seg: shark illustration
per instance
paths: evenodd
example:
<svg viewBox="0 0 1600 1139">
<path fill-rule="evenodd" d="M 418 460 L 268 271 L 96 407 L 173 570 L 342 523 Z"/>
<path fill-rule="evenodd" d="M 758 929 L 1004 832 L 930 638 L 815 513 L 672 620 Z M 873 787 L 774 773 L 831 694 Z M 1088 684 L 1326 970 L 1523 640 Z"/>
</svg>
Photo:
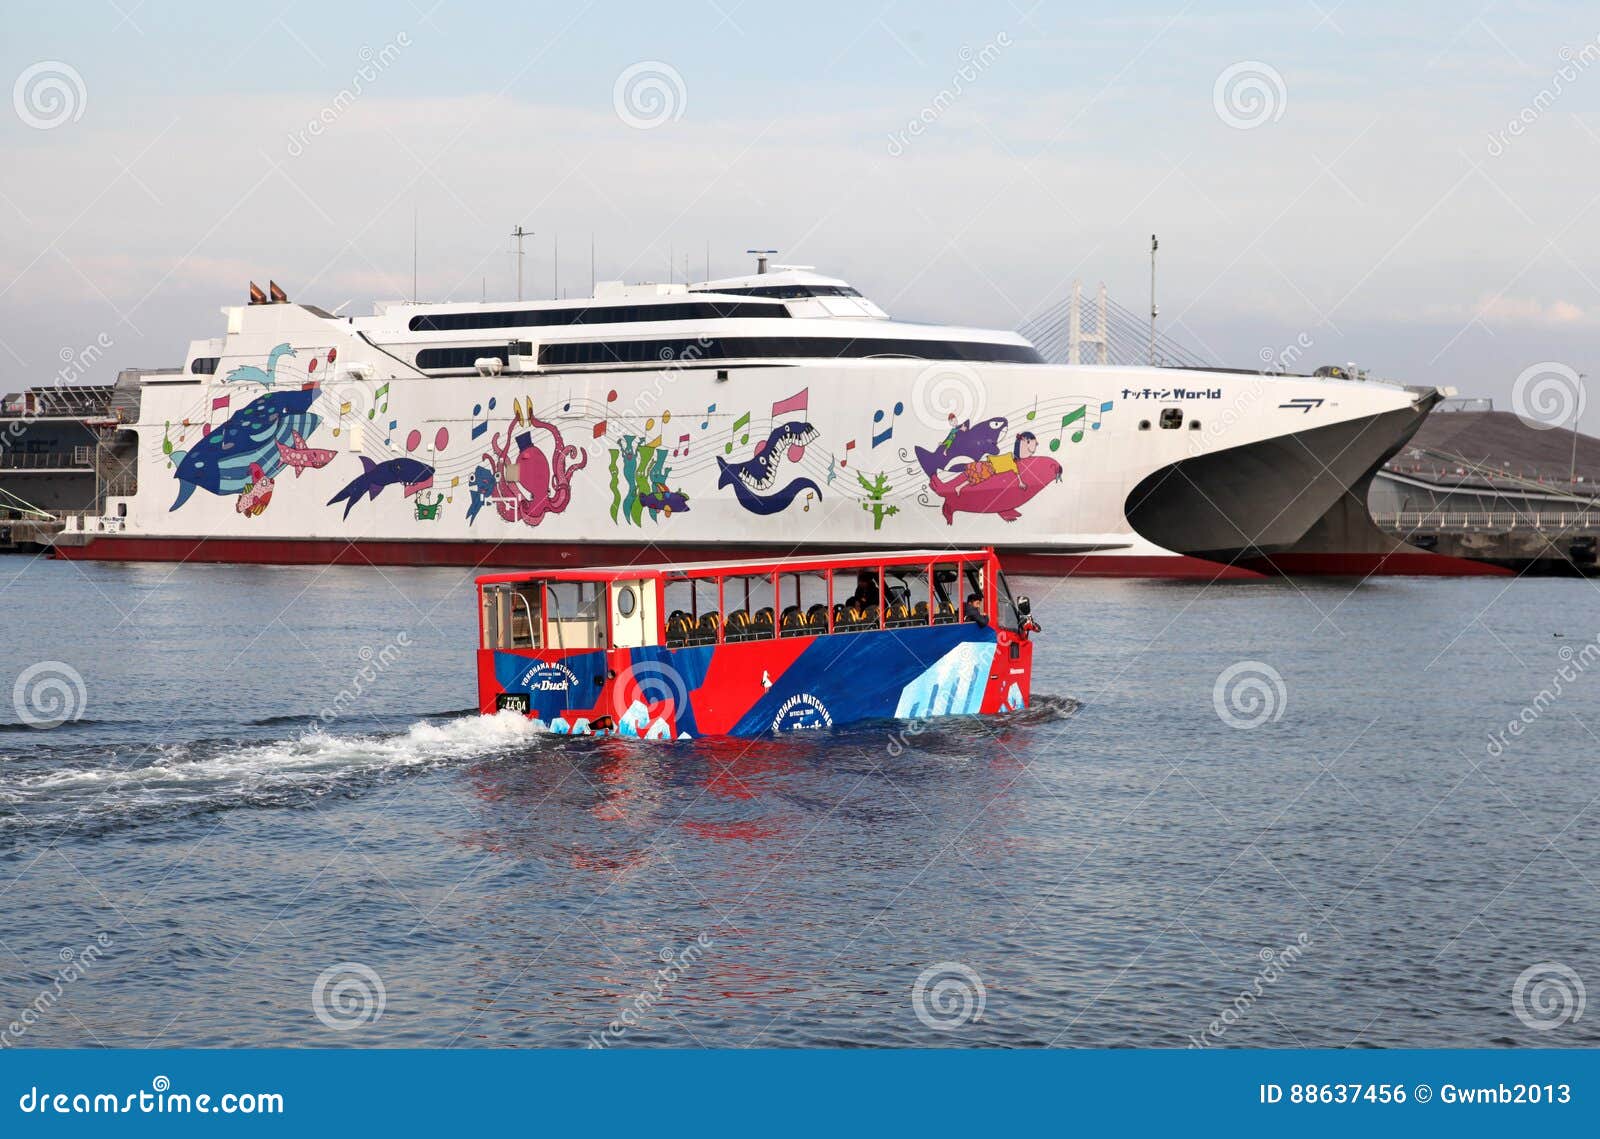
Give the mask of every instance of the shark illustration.
<svg viewBox="0 0 1600 1139">
<path fill-rule="evenodd" d="M 219 495 L 240 493 L 252 481 L 251 468 L 258 465 L 266 476 L 274 475 L 284 466 L 278 445 L 313 432 L 322 420 L 308 409 L 320 392 L 314 389 L 302 391 L 275 391 L 259 396 L 214 429 L 192 448 L 173 451 L 170 457 L 176 468 L 175 475 L 181 484 L 178 496 L 169 510 L 178 510 L 199 487 Z"/>
<path fill-rule="evenodd" d="M 295 432 L 292 437 L 292 447 L 279 442 L 277 446 L 283 463 L 293 468 L 297 480 L 305 468 L 319 469 L 327 465 L 336 455 L 335 450 L 309 448 L 302 434 Z"/>
<path fill-rule="evenodd" d="M 969 419 L 951 428 L 944 440 L 935 449 L 915 448 L 916 457 L 925 474 L 931 479 L 938 473 L 956 468 L 961 468 L 999 452 L 999 438 L 1009 424 L 1005 417 L 994 417 L 974 427 Z"/>
<path fill-rule="evenodd" d="M 689 511 L 688 496 L 682 492 L 670 490 L 664 483 L 657 483 L 653 489 L 639 494 L 638 501 L 643 508 L 652 512 L 660 511 L 670 518 L 674 512 L 683 513 Z"/>
<path fill-rule="evenodd" d="M 404 485 L 407 496 L 430 486 L 434 470 L 432 466 L 411 458 L 403 457 L 377 463 L 364 455 L 360 455 L 364 470 L 326 503 L 330 506 L 342 501 L 346 503 L 343 517 L 347 518 L 354 505 L 364 496 L 375 500 L 385 487 L 396 484 Z"/>
<path fill-rule="evenodd" d="M 718 455 L 717 460 L 720 470 L 718 488 L 732 485 L 738 502 L 747 510 L 758 515 L 770 515 L 784 510 L 800 492 L 810 490 L 820 499 L 822 495 L 821 489 L 811 478 L 795 478 L 781 489 L 773 491 L 784 458 L 792 447 L 809 445 L 819 439 L 819 434 L 809 423 L 791 422 L 775 428 L 766 440 L 759 444 L 752 458 L 740 463 L 729 463 Z"/>
<path fill-rule="evenodd" d="M 263 369 L 254 365 L 242 365 L 234 368 L 225 376 L 223 382 L 246 381 L 260 383 L 270 389 L 274 387 L 276 382 L 276 368 L 280 359 L 284 356 L 297 356 L 296 350 L 289 343 L 282 343 L 269 350 L 267 367 Z"/>
</svg>

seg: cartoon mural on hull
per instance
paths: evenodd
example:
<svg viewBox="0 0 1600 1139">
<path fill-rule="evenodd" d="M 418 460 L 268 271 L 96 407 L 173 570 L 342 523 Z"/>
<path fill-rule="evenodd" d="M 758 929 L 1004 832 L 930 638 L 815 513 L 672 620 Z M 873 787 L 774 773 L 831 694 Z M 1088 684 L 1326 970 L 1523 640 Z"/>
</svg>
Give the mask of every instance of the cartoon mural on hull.
<svg viewBox="0 0 1600 1139">
<path fill-rule="evenodd" d="M 305 469 L 319 469 L 326 466 L 336 456 L 336 451 L 327 449 L 309 448 L 303 436 L 298 431 L 292 435 L 292 445 L 286 445 L 280 441 L 277 445 L 279 454 L 285 465 L 293 468 L 297 480 Z"/>
<path fill-rule="evenodd" d="M 259 464 L 252 464 L 250 469 L 251 481 L 245 486 L 236 503 L 236 511 L 248 517 L 255 517 L 264 512 L 271 499 L 274 487 L 274 480 L 265 474 Z"/>
<path fill-rule="evenodd" d="M 684 491 L 671 489 L 668 483 L 671 471 L 667 463 L 668 454 L 658 440 L 643 443 L 641 436 L 623 435 L 617 448 L 611 450 L 609 471 L 612 497 L 610 512 L 613 521 L 642 526 L 645 513 L 654 521 L 689 511 L 689 497 Z"/>
<path fill-rule="evenodd" d="M 587 465 L 587 454 L 582 448 L 564 442 L 561 432 L 554 424 L 535 418 L 532 413 L 530 400 L 526 419 L 527 429 L 515 434 L 516 454 L 511 455 L 512 431 L 524 425 L 524 413 L 519 405 L 507 427 L 503 444 L 499 433 L 493 434 L 491 449 L 484 456 L 495 484 L 492 497 L 498 513 L 505 521 L 519 521 L 528 526 L 537 526 L 547 513 L 564 513 L 571 500 L 573 475 Z M 533 443 L 534 429 L 548 433 L 552 441 L 549 456 Z"/>
<path fill-rule="evenodd" d="M 256 479 L 251 476 L 252 467 L 258 467 L 267 476 L 275 475 L 284 464 L 278 445 L 312 434 L 322 420 L 308 410 L 319 393 L 315 388 L 299 391 L 276 391 L 261 395 L 211 431 L 192 448 L 172 451 L 170 457 L 175 466 L 175 476 L 182 486 L 170 510 L 178 510 L 199 487 L 218 495 L 239 494 Z"/>
<path fill-rule="evenodd" d="M 814 480 L 802 476 L 792 480 L 779 490 L 772 491 L 785 457 L 798 461 L 794 456 L 819 438 L 819 433 L 809 422 L 790 422 L 774 428 L 767 439 L 758 444 L 752 459 L 733 464 L 718 456 L 719 475 L 718 488 L 731 486 L 740 505 L 749 512 L 760 515 L 771 515 L 785 510 L 800 493 L 809 490 L 820 500 L 823 492 Z"/>
<path fill-rule="evenodd" d="M 343 517 L 347 519 L 353 506 L 364 497 L 375 500 L 385 487 L 397 484 L 403 485 L 406 497 L 431 487 L 434 468 L 417 460 L 403 457 L 377 463 L 365 455 L 358 455 L 364 470 L 326 503 L 331 506 L 342 501 L 346 504 Z"/>
<path fill-rule="evenodd" d="M 1009 522 L 1021 518 L 1019 508 L 1061 477 L 1063 468 L 1056 460 L 1038 455 L 1039 440 L 1031 430 L 1016 433 L 1008 450 L 999 441 L 1009 422 L 1005 417 L 995 417 L 975 427 L 968 421 L 951 428 L 944 441 L 932 451 L 916 447 L 917 461 L 929 478 L 929 491 L 942 501 L 941 510 L 947 524 L 953 524 L 956 512 L 992 513 Z M 918 499 L 925 505 L 936 505 L 926 493 Z"/>
</svg>

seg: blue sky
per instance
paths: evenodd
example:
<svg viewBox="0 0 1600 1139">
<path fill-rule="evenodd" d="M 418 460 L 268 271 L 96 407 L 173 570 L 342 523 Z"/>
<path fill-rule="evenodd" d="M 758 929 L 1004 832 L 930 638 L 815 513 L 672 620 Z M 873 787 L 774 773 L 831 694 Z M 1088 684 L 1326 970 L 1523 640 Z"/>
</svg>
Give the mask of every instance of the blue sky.
<svg viewBox="0 0 1600 1139">
<path fill-rule="evenodd" d="M 1145 302 L 1148 234 L 1160 233 L 1162 321 L 1208 357 L 1245 367 L 1305 337 L 1308 363 L 1358 361 L 1387 376 L 1506 399 L 1519 372 L 1548 360 L 1589 372 L 1600 322 L 1600 86 L 1600 13 L 1586 5 L 1289 3 L 1257 6 L 853 3 L 479 4 L 197 5 L 93 1 L 77 6 L 9 3 L 0 68 L 13 102 L 0 119 L 0 389 L 50 381 L 63 354 L 109 336 L 103 379 L 117 366 L 177 364 L 189 339 L 219 333 L 218 306 L 239 300 L 248 279 L 277 278 L 295 298 L 354 309 L 410 293 L 412 210 L 421 215 L 420 293 L 431 299 L 508 296 L 514 287 L 506 233 L 518 222 L 536 231 L 527 268 L 530 295 L 551 291 L 551 235 L 562 242 L 562 287 L 586 291 L 591 232 L 601 278 L 663 279 L 670 250 L 700 277 L 709 241 L 715 273 L 743 270 L 752 245 L 851 279 L 899 317 L 1013 327 L 1082 278 L 1138 310 Z M 630 105 L 617 84 L 632 69 L 666 103 Z M 68 105 L 28 103 L 28 78 L 61 81 Z M 366 59 L 385 58 L 347 98 Z M 1600 430 L 1600 398 L 1583 421 Z"/>
</svg>

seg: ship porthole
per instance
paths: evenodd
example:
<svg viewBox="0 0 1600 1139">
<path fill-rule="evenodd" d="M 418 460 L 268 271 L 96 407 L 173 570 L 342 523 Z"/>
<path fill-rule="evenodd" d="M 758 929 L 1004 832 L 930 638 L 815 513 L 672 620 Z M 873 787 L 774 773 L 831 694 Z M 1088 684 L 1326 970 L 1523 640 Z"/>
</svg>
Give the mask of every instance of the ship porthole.
<svg viewBox="0 0 1600 1139">
<path fill-rule="evenodd" d="M 624 618 L 631 617 L 636 607 L 636 596 L 632 586 L 624 586 L 617 592 L 616 605 L 618 614 Z"/>
</svg>

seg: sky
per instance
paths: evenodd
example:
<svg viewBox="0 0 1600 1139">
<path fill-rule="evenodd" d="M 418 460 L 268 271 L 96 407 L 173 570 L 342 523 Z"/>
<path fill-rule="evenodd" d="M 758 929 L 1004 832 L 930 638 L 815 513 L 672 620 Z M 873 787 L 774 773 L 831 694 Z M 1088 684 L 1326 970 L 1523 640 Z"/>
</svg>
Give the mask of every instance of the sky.
<svg viewBox="0 0 1600 1139">
<path fill-rule="evenodd" d="M 178 366 L 190 340 L 222 334 L 221 306 L 243 302 L 249 281 L 277 280 L 293 298 L 355 313 L 411 294 L 415 223 L 417 295 L 426 300 L 514 297 L 513 226 L 528 228 L 525 295 L 588 294 L 592 238 L 598 279 L 657 280 L 718 275 L 749 271 L 752 247 L 851 281 L 898 318 L 1009 328 L 1061 302 L 1075 279 L 1140 312 L 1148 305 L 1150 235 L 1159 234 L 1159 326 L 1207 360 L 1254 368 L 1296 346 L 1300 366 L 1354 362 L 1385 378 L 1453 387 L 1508 407 L 1533 376 L 1590 374 L 1600 361 L 1600 10 L 1584 4 L 1296 2 L 1264 5 L 987 3 L 770 3 L 706 0 L 645 4 L 416 2 L 240 5 L 8 0 L 0 73 L 12 102 L 0 110 L 0 392 L 65 378 L 110 381 L 118 368 Z M 1600 396 L 1584 403 L 1581 426 L 1600 433 Z"/>
</svg>

